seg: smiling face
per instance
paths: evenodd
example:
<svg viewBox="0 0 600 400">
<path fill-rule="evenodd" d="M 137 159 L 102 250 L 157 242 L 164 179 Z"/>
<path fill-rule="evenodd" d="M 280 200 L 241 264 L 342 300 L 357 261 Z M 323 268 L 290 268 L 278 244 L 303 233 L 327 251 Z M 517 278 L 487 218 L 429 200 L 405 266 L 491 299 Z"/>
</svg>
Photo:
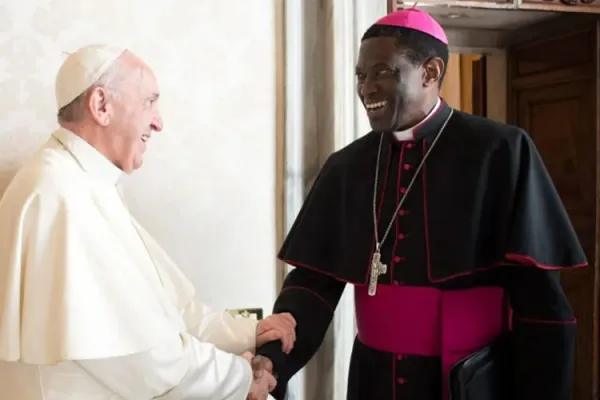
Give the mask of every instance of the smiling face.
<svg viewBox="0 0 600 400">
<path fill-rule="evenodd" d="M 162 128 L 162 121 L 158 107 L 159 91 L 156 79 L 147 66 L 143 65 L 139 69 L 126 84 L 127 88 L 122 90 L 115 105 L 115 112 L 111 123 L 115 133 L 114 138 L 115 147 L 118 151 L 118 166 L 126 172 L 130 172 L 141 167 L 148 142 L 153 132 L 159 132 Z"/>
<path fill-rule="evenodd" d="M 92 117 L 102 128 L 102 142 L 100 146 L 107 157 L 119 168 L 128 173 L 141 167 L 147 143 L 153 132 L 161 132 L 163 125 L 158 106 L 159 91 L 157 81 L 151 70 L 140 60 L 129 53 L 124 56 L 115 75 L 110 84 L 115 89 L 108 89 L 101 87 L 96 88 L 90 95 L 90 106 Z"/>
<path fill-rule="evenodd" d="M 426 116 L 437 99 L 439 91 L 437 83 L 443 71 L 443 62 L 438 58 L 428 60 L 421 65 L 415 66 L 398 45 L 397 39 L 393 37 L 372 37 L 362 42 L 356 67 L 357 89 L 358 95 L 366 109 L 372 130 L 379 132 L 391 132 L 408 128 L 416 124 Z"/>
</svg>

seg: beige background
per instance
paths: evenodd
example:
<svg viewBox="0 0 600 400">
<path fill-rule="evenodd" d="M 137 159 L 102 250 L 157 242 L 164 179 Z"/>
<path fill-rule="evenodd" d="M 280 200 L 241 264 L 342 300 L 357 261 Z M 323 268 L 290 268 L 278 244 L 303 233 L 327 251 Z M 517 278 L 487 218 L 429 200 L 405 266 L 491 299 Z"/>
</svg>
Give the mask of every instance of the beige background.
<svg viewBox="0 0 600 400">
<path fill-rule="evenodd" d="M 54 76 L 66 52 L 92 42 L 106 42 L 129 47 L 148 62 L 157 74 L 162 90 L 161 103 L 165 124 L 165 130 L 151 139 L 144 167 L 123 182 L 123 191 L 133 213 L 166 249 L 192 279 L 201 297 L 217 307 L 261 307 L 270 312 L 275 293 L 275 14 L 274 0 L 183 1 L 119 0 L 0 0 L 0 193 L 4 189 L 18 164 L 44 141 L 55 127 Z"/>
</svg>

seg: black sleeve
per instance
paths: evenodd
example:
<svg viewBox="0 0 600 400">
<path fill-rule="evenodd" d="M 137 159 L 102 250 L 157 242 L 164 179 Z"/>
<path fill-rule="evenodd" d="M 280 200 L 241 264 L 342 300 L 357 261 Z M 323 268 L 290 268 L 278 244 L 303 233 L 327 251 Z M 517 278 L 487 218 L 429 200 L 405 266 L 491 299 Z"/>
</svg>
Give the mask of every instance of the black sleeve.
<svg viewBox="0 0 600 400">
<path fill-rule="evenodd" d="M 512 370 L 514 374 L 514 400 L 529 400 L 533 399 L 554 400 L 570 400 L 573 380 L 575 338 L 576 334 L 576 322 L 567 298 L 562 289 L 558 272 L 529 267 L 511 267 L 508 289 L 513 316 L 512 320 L 514 345 L 514 366 Z"/>
<path fill-rule="evenodd" d="M 319 348 L 333 317 L 335 310 L 344 290 L 345 283 L 323 274 L 304 268 L 295 268 L 287 276 L 273 309 L 273 314 L 287 312 L 292 314 L 296 320 L 296 341 L 293 349 L 288 355 L 282 352 L 280 341 L 268 343 L 257 350 L 257 354 L 268 358 L 272 361 L 277 379 L 278 385 L 271 395 L 278 400 L 284 400 L 288 380 L 309 362 Z"/>
</svg>

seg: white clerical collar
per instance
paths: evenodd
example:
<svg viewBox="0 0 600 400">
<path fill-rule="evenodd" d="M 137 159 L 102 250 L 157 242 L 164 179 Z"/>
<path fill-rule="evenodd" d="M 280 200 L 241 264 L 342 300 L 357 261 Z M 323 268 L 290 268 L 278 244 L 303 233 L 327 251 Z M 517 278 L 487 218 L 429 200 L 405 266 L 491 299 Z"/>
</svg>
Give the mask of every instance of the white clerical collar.
<svg viewBox="0 0 600 400">
<path fill-rule="evenodd" d="M 118 181 L 123 175 L 124 171 L 117 167 L 96 149 L 83 139 L 69 130 L 62 128 L 58 128 L 52 135 L 75 159 L 86 172 L 108 183 L 116 185 Z"/>
<path fill-rule="evenodd" d="M 439 109 L 442 104 L 442 100 L 438 97 L 436 104 L 426 117 L 420 122 L 416 125 L 412 127 L 402 131 L 398 131 L 394 132 L 394 135 L 397 141 L 404 141 L 415 140 L 414 135 L 414 129 L 417 128 L 430 118 Z"/>
</svg>

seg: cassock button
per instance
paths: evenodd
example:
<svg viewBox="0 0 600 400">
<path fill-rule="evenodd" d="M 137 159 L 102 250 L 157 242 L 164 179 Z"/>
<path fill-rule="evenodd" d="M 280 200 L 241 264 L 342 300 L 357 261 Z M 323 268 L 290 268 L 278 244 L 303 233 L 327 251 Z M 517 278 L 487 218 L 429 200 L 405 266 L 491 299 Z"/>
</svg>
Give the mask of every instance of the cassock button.
<svg viewBox="0 0 600 400">
<path fill-rule="evenodd" d="M 399 354 L 396 356 L 397 360 L 402 360 L 406 357 L 404 355 L 400 354 Z"/>
<path fill-rule="evenodd" d="M 407 211 L 406 211 L 402 209 L 400 210 L 399 210 L 398 214 L 401 216 L 403 216 L 407 214 Z"/>
<path fill-rule="evenodd" d="M 412 167 L 411 166 L 410 164 L 406 164 L 406 162 L 403 166 L 404 170 L 408 170 Z"/>
<path fill-rule="evenodd" d="M 414 144 L 412 143 L 407 143 L 406 147 L 407 145 L 407 149 L 408 147 L 409 149 L 413 148 Z"/>
<path fill-rule="evenodd" d="M 405 239 L 406 237 L 407 236 L 403 233 L 399 233 L 401 234 L 398 234 L 398 239 L 401 240 Z"/>
<path fill-rule="evenodd" d="M 404 378 L 398 378 L 397 380 L 398 384 L 400 384 L 401 385 L 406 383 L 408 381 Z"/>
<path fill-rule="evenodd" d="M 404 193 L 402 194 L 406 193 L 407 189 L 403 187 L 402 187 L 399 189 L 400 193 Z"/>
<path fill-rule="evenodd" d="M 395 256 L 393 260 L 394 260 L 394 263 L 398 263 L 403 259 L 399 256 Z"/>
</svg>

